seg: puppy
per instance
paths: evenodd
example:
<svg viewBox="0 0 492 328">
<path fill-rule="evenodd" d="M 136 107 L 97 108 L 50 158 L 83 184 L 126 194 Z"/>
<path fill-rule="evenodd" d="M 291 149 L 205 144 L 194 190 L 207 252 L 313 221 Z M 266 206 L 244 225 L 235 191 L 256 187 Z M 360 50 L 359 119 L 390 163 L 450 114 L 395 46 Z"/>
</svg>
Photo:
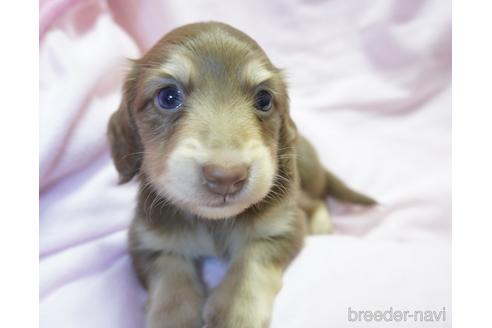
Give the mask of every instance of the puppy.
<svg viewBox="0 0 492 328">
<path fill-rule="evenodd" d="M 189 327 L 230 328 L 260 328 L 269 326 L 273 301 L 282 284 L 282 274 L 301 249 L 306 232 L 325 233 L 332 230 L 324 199 L 328 194 L 343 201 L 367 205 L 375 203 L 372 199 L 352 190 L 322 167 L 312 146 L 298 134 L 290 117 L 287 90 L 280 70 L 273 65 L 256 42 L 240 31 L 222 23 L 198 23 L 177 28 L 166 35 L 141 59 L 134 61 L 124 85 L 124 95 L 120 107 L 110 119 L 108 133 L 113 159 L 122 184 L 137 176 L 140 182 L 136 213 L 129 232 L 129 247 L 135 269 L 141 282 L 148 289 L 147 328 L 185 328 Z M 216 256 L 230 260 L 230 268 L 218 287 L 208 293 L 200 279 L 199 260 L 206 256 Z"/>
</svg>

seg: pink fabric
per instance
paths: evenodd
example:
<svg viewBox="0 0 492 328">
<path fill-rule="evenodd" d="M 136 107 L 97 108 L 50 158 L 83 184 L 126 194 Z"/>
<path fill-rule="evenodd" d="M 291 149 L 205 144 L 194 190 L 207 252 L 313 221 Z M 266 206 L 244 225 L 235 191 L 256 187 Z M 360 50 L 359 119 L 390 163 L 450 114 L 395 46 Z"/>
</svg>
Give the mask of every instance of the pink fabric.
<svg viewBox="0 0 492 328">
<path fill-rule="evenodd" d="M 117 176 L 109 157 L 105 134 L 108 117 L 118 106 L 126 58 L 136 58 L 170 28 L 194 21 L 217 20 L 232 24 L 255 38 L 277 66 L 285 68 L 290 86 L 292 114 L 300 129 L 316 146 L 324 163 L 354 187 L 376 197 L 383 205 L 373 210 L 357 210 L 331 202 L 336 233 L 330 236 L 310 237 L 304 250 L 287 272 L 284 286 L 275 305 L 272 328 L 355 327 L 347 318 L 348 307 L 359 310 L 434 310 L 447 309 L 447 321 L 431 325 L 450 328 L 450 122 L 451 30 L 450 5 L 447 1 L 427 0 L 401 1 L 397 0 L 281 1 L 156 0 L 108 1 L 47 0 L 40 2 L 41 21 L 40 80 L 41 99 L 40 174 L 40 319 L 41 327 L 105 327 L 134 328 L 143 326 L 143 306 L 146 295 L 135 280 L 126 250 L 126 230 L 132 215 L 136 189 L 135 183 L 117 187 Z M 223 272 L 222 264 L 209 262 L 206 274 L 211 284 L 216 283 Z M 422 326 L 421 322 L 408 321 L 405 326 Z"/>
</svg>

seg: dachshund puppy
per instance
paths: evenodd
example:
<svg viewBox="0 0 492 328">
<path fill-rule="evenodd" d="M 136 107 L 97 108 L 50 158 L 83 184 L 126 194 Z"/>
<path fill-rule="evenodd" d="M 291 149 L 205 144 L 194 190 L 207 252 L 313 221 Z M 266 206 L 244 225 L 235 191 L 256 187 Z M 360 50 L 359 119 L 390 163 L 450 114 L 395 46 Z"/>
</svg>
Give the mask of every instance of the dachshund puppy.
<svg viewBox="0 0 492 328">
<path fill-rule="evenodd" d="M 124 85 L 124 95 L 120 107 L 110 119 L 108 133 L 113 159 L 122 184 L 137 176 L 140 182 L 137 210 L 129 232 L 129 247 L 135 269 L 141 282 L 148 289 L 147 328 L 263 328 L 269 326 L 273 302 L 282 284 L 282 276 L 286 268 L 301 250 L 306 233 L 325 233 L 331 230 L 325 199 L 328 194 L 343 201 L 369 205 L 375 203 L 372 199 L 352 190 L 322 167 L 312 146 L 298 134 L 290 117 L 287 90 L 280 70 L 273 65 L 256 42 L 242 32 L 222 23 L 198 23 L 177 28 L 166 35 L 141 59 L 134 61 Z M 199 260 L 207 256 L 215 256 L 230 260 L 228 272 L 218 287 L 208 293 L 201 281 Z"/>
</svg>

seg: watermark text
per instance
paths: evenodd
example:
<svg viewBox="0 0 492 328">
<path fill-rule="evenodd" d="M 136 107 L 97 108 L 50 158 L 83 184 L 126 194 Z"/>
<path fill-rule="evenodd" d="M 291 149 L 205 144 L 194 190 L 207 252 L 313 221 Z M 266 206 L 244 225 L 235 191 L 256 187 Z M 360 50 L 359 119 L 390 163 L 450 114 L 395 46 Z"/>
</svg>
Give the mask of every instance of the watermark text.
<svg viewBox="0 0 492 328">
<path fill-rule="evenodd" d="M 353 322 L 392 322 L 390 321 L 401 322 L 411 321 L 420 322 L 442 322 L 446 321 L 446 308 L 444 307 L 438 310 L 416 310 L 412 311 L 408 310 L 396 310 L 392 307 L 385 310 L 377 310 L 373 311 L 369 310 L 355 310 L 348 306 L 348 321 Z"/>
</svg>

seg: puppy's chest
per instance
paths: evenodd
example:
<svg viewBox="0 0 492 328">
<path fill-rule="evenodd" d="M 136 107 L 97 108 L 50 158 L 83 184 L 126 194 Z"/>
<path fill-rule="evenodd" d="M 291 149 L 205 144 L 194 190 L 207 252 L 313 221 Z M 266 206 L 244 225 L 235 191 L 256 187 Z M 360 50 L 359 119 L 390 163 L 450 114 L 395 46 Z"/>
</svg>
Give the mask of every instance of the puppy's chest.
<svg viewBox="0 0 492 328">
<path fill-rule="evenodd" d="M 141 244 L 144 248 L 149 250 L 170 253 L 192 258 L 207 257 L 212 256 L 224 258 L 229 256 L 232 249 L 242 242 L 242 235 L 238 227 L 234 227 L 214 225 L 198 224 L 186 229 L 167 230 L 165 229 L 142 229 L 139 231 Z"/>
<path fill-rule="evenodd" d="M 209 256 L 227 258 L 245 246 L 249 241 L 263 239 L 268 240 L 288 233 L 296 227 L 295 223 L 296 218 L 295 211 L 279 207 L 266 212 L 260 217 L 247 219 L 240 221 L 231 219 L 227 220 L 203 221 L 199 219 L 192 221 L 180 222 L 181 224 L 165 224 L 149 227 L 142 220 L 137 226 L 137 231 L 140 247 L 147 250 L 175 254 L 191 258 L 207 257 Z M 174 223 L 179 222 L 177 218 Z"/>
</svg>

